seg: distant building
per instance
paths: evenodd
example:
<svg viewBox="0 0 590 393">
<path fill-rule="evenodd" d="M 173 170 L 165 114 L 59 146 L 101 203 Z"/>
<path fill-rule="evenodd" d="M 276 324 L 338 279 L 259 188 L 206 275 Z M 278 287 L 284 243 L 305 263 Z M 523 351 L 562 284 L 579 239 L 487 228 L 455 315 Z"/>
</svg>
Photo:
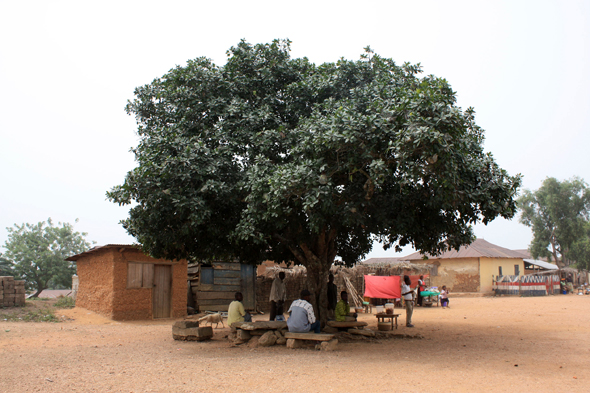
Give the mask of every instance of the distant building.
<svg viewBox="0 0 590 393">
<path fill-rule="evenodd" d="M 511 250 L 491 243 L 483 239 L 476 239 L 473 243 L 467 246 L 463 246 L 458 250 L 451 250 L 437 256 L 416 252 L 400 259 L 431 264 L 433 267 L 430 278 L 430 285 L 440 287 L 445 284 L 452 292 L 479 292 L 483 293 L 492 292 L 493 281 L 497 275 L 525 275 L 525 266 L 531 266 L 538 262 L 530 259 L 530 254 L 525 250 Z M 528 260 L 526 264 L 524 258 Z"/>
</svg>

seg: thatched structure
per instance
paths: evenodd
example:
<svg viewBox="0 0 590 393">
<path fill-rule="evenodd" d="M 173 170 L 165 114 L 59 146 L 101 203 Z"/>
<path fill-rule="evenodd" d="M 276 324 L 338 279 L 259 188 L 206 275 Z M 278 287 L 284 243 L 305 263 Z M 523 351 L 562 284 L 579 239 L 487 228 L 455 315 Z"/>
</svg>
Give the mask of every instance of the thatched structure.
<svg viewBox="0 0 590 393">
<path fill-rule="evenodd" d="M 330 271 L 335 277 L 334 281 L 338 288 L 338 292 L 345 290 L 351 292 L 346 282 L 347 280 L 351 284 L 355 292 L 361 296 L 364 292 L 364 275 L 370 275 L 385 276 L 410 274 L 408 275 L 429 274 L 433 266 L 422 263 L 414 263 L 406 261 L 400 261 L 393 263 L 360 264 L 350 268 L 339 266 L 333 266 Z M 293 266 L 289 268 L 283 268 L 276 265 L 267 268 L 263 274 L 257 277 L 257 304 L 260 311 L 268 312 L 270 307 L 268 300 L 273 279 L 281 272 L 285 272 L 286 277 L 284 282 L 287 289 L 287 300 L 285 306 L 285 312 L 287 311 L 292 301 L 298 299 L 300 291 L 306 288 L 306 268 L 302 266 Z M 355 303 L 350 299 L 351 304 Z"/>
<path fill-rule="evenodd" d="M 569 267 L 563 267 L 565 268 L 544 271 L 542 272 L 537 272 L 530 275 L 539 275 L 543 276 L 552 275 L 556 275 L 562 278 L 568 277 L 566 276 L 571 273 L 574 278 L 574 284 L 579 286 L 588 283 L 589 279 L 589 274 L 587 270 L 581 268 L 581 270 Z"/>
</svg>

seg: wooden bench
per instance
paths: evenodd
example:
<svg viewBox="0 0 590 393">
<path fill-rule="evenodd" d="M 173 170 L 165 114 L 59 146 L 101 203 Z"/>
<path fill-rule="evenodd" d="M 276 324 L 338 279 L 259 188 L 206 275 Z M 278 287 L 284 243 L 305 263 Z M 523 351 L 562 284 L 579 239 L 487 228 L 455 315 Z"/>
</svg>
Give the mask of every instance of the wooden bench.
<svg viewBox="0 0 590 393">
<path fill-rule="evenodd" d="M 366 322 L 358 321 L 327 321 L 327 326 L 333 327 L 336 328 L 362 328 L 368 325 Z"/>
<path fill-rule="evenodd" d="M 284 321 L 258 321 L 254 322 L 236 322 L 232 323 L 230 327 L 232 332 L 236 332 L 236 337 L 241 341 L 248 341 L 253 336 L 261 336 L 265 333 L 270 330 L 287 330 L 287 323 Z"/>
<path fill-rule="evenodd" d="M 257 321 L 255 322 L 236 322 L 232 323 L 231 328 L 232 330 L 239 329 L 251 331 L 260 330 L 276 330 L 287 329 L 287 321 Z"/>
<path fill-rule="evenodd" d="M 326 351 L 331 351 L 336 349 L 338 342 L 334 334 L 318 333 L 301 333 L 287 332 L 283 335 L 287 340 L 287 348 L 299 348 L 303 347 L 305 341 L 318 341 L 319 343 L 316 348 Z"/>
</svg>

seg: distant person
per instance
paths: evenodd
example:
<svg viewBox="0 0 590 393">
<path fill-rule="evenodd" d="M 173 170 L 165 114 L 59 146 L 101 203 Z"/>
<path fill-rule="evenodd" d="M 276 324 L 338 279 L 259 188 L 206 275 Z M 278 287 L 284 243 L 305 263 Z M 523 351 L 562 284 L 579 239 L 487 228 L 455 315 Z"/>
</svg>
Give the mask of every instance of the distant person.
<svg viewBox="0 0 590 393">
<path fill-rule="evenodd" d="M 404 275 L 403 279 L 402 288 L 402 295 L 405 303 L 406 313 L 406 327 L 415 327 L 412 323 L 413 307 L 413 295 L 414 291 L 411 288 L 411 281 L 408 275 Z"/>
<path fill-rule="evenodd" d="M 334 276 L 331 272 L 329 275 L 329 279 L 327 291 L 328 299 L 328 319 L 335 319 L 335 311 L 338 300 L 337 299 L 337 287 L 334 283 Z"/>
<path fill-rule="evenodd" d="M 350 312 L 350 307 L 348 303 L 348 296 L 346 291 L 341 291 L 341 300 L 337 304 L 335 308 L 335 320 L 339 322 L 348 322 L 357 320 L 357 314 L 355 313 L 351 315 Z"/>
<path fill-rule="evenodd" d="M 443 285 L 442 288 L 440 295 L 440 300 L 442 308 L 450 308 L 449 303 L 448 294 L 449 296 L 449 291 L 445 285 Z"/>
<path fill-rule="evenodd" d="M 284 313 L 283 309 L 286 298 L 286 289 L 284 284 L 285 274 L 284 272 L 280 272 L 275 278 L 272 284 L 269 298 L 270 302 L 270 316 L 269 320 L 274 321 L 279 314 L 282 318 Z"/>
<path fill-rule="evenodd" d="M 418 306 L 422 306 L 423 305 L 422 302 L 423 298 L 421 294 L 421 292 L 425 290 L 425 285 L 424 276 L 422 275 L 421 274 L 418 281 L 417 292 L 417 304 Z"/>
<path fill-rule="evenodd" d="M 235 292 L 235 300 L 230 303 L 228 310 L 228 317 L 227 322 L 230 327 L 232 323 L 237 322 L 251 322 L 252 318 L 250 314 L 245 311 L 242 301 L 243 301 L 243 296 L 241 292 Z"/>
<path fill-rule="evenodd" d="M 307 290 L 302 290 L 300 296 L 302 297 L 292 303 L 288 311 L 291 314 L 287 321 L 289 332 L 296 332 L 303 333 L 313 331 L 316 333 L 320 333 L 320 321 L 316 319 L 311 302 L 311 293 Z"/>
<path fill-rule="evenodd" d="M 573 284 L 573 280 L 572 275 L 570 272 L 567 276 L 566 280 L 566 284 L 568 293 L 573 293 L 574 291 Z"/>
</svg>

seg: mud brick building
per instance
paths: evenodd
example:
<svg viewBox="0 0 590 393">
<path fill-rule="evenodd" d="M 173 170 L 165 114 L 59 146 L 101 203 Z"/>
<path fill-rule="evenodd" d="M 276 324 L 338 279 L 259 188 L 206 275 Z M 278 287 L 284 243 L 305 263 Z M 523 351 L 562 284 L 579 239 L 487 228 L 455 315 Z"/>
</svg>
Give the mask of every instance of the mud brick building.
<svg viewBox="0 0 590 393">
<path fill-rule="evenodd" d="M 96 247 L 86 252 L 70 257 L 67 261 L 75 261 L 77 265 L 78 287 L 76 297 L 76 305 L 98 313 L 115 320 L 135 320 L 184 317 L 187 311 L 187 260 L 173 260 L 155 259 L 143 253 L 138 245 L 110 245 Z"/>
</svg>

